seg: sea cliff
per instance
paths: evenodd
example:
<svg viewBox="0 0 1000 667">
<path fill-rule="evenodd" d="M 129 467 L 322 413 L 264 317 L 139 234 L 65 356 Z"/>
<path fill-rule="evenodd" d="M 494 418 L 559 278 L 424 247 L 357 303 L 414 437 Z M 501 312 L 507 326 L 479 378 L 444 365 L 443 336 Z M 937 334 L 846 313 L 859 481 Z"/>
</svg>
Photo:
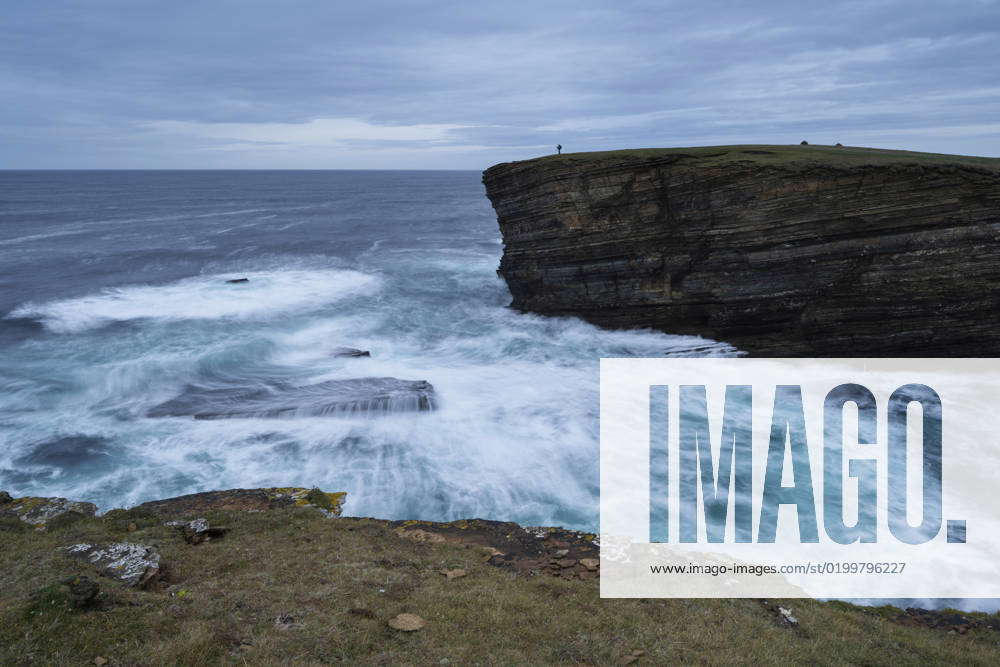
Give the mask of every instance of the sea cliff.
<svg viewBox="0 0 1000 667">
<path fill-rule="evenodd" d="M 651 149 L 562 155 L 496 165 L 485 171 L 483 181 L 498 218 L 505 248 L 498 273 L 507 281 L 516 309 L 550 315 L 573 315 L 608 328 L 646 328 L 723 340 L 759 356 L 1000 356 L 1000 294 L 995 287 L 1000 276 L 1000 159 L 980 158 L 833 146 L 729 146 L 685 149 Z"/>
</svg>

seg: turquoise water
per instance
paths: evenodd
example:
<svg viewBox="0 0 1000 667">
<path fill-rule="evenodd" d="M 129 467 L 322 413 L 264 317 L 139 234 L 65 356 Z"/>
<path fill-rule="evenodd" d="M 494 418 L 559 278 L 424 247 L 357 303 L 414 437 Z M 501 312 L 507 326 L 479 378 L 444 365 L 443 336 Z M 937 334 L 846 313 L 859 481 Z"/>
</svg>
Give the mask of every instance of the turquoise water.
<svg viewBox="0 0 1000 667">
<path fill-rule="evenodd" d="M 511 311 L 507 289 L 495 273 L 503 245 L 477 172 L 0 172 L 0 487 L 16 495 L 56 495 L 94 502 L 103 509 L 209 489 L 294 485 L 348 491 L 346 514 L 436 520 L 478 517 L 591 529 L 597 527 L 598 359 L 603 356 L 660 356 L 683 353 L 729 354 L 732 348 L 700 339 L 649 332 L 606 332 L 574 319 L 550 319 Z M 350 417 L 249 418 L 203 421 L 185 417 L 149 418 L 148 411 L 190 389 L 239 391 L 365 377 L 426 380 L 435 386 L 438 411 Z M 346 346 L 372 351 L 370 358 L 336 358 L 334 350 Z"/>
</svg>

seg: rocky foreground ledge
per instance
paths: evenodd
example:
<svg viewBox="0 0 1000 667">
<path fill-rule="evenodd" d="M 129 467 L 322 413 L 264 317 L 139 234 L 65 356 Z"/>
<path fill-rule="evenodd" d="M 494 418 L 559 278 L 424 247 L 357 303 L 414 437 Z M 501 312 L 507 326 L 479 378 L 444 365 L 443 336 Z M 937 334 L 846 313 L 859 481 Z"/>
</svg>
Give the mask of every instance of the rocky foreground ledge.
<svg viewBox="0 0 1000 667">
<path fill-rule="evenodd" d="M 647 328 L 726 341 L 759 356 L 999 356 L 1000 348 L 1000 159 L 980 158 L 836 146 L 727 146 L 580 153 L 495 165 L 484 172 L 483 181 L 498 218 L 505 248 L 499 271 L 513 294 L 513 308 L 549 315 L 573 315 L 609 328 Z"/>
<path fill-rule="evenodd" d="M 997 662 L 1000 658 L 1000 616 L 878 608 L 800 600 L 600 600 L 596 535 L 554 528 L 525 528 L 510 522 L 471 520 L 450 522 L 392 521 L 340 516 L 345 494 L 302 488 L 264 488 L 209 492 L 150 502 L 97 516 L 93 505 L 60 498 L 14 498 L 0 491 L 0 664 L 411 664 L 592 664 L 741 663 L 839 662 L 873 664 L 889 662 Z"/>
</svg>

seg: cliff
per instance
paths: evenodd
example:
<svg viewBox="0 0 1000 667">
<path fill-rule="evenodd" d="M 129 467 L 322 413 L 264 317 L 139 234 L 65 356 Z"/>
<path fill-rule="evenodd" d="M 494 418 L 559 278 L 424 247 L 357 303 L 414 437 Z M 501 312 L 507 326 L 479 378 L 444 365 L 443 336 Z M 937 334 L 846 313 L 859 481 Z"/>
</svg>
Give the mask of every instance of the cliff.
<svg viewBox="0 0 1000 667">
<path fill-rule="evenodd" d="M 1000 159 L 966 157 L 861 148 L 810 146 L 730 146 L 683 149 L 651 149 L 562 155 L 496 165 L 483 172 L 486 191 L 496 211 L 505 247 L 499 271 L 511 290 L 514 308 L 549 315 L 573 315 L 608 328 L 652 328 L 671 333 L 694 334 L 729 342 L 757 356 L 1000 356 L 1000 293 L 994 288 L 1000 276 Z"/>
</svg>

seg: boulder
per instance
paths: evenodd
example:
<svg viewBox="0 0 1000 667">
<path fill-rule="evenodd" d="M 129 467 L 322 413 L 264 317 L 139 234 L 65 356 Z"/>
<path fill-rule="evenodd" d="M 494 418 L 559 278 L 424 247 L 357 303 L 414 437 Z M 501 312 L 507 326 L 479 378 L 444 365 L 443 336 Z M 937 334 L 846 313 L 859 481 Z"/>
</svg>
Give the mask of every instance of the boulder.
<svg viewBox="0 0 1000 667">
<path fill-rule="evenodd" d="M 299 417 L 310 416 L 343 416 L 372 415 L 402 412 L 427 411 L 435 409 L 435 394 L 433 386 L 425 381 L 404 380 L 388 377 L 371 377 L 328 381 L 312 385 L 300 386 L 278 383 L 260 389 L 232 388 L 216 388 L 210 389 L 188 386 L 181 395 L 154 407 L 146 415 L 150 417 L 191 416 L 197 419 Z"/>
<path fill-rule="evenodd" d="M 100 574 L 119 581 L 130 587 L 144 587 L 158 579 L 160 571 L 160 554 L 152 547 L 134 543 L 123 542 L 104 545 L 82 543 L 63 548 L 65 552 L 72 557 L 87 561 L 96 567 Z"/>
<path fill-rule="evenodd" d="M 209 525 L 208 521 L 204 518 L 200 518 L 190 521 L 169 521 L 164 524 L 175 528 L 180 532 L 187 543 L 192 544 L 198 544 L 223 537 L 228 531 L 228 529 Z"/>
<path fill-rule="evenodd" d="M 32 497 L 12 498 L 4 491 L 0 498 L 0 517 L 15 518 L 37 527 L 42 527 L 56 520 L 66 521 L 78 518 L 91 517 L 96 514 L 97 508 L 93 503 L 74 501 L 59 497 Z"/>
</svg>

